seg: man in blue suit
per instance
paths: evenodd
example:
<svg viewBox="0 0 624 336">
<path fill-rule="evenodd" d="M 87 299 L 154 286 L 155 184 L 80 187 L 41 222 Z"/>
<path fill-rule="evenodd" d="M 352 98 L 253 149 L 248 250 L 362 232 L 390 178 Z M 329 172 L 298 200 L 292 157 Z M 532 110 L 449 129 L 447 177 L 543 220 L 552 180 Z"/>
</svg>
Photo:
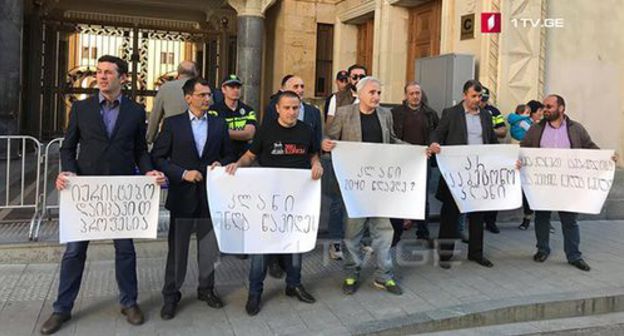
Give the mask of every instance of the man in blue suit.
<svg viewBox="0 0 624 336">
<path fill-rule="evenodd" d="M 145 175 L 154 176 L 159 184 L 165 183 L 164 175 L 160 172 L 153 170 L 151 161 L 147 152 L 146 135 L 145 110 L 139 105 L 122 95 L 121 86 L 127 80 L 128 64 L 118 57 L 107 55 L 98 58 L 96 77 L 99 94 L 73 104 L 70 114 L 68 128 L 60 151 L 63 171 L 57 176 L 56 189 L 61 190 L 69 186 L 68 177 L 76 175 L 106 176 L 115 175 L 134 175 L 135 166 Z M 53 305 L 54 312 L 43 324 L 40 331 L 43 334 L 52 334 L 59 330 L 63 324 L 71 318 L 71 311 L 80 288 L 89 241 L 68 242 L 61 264 L 59 287 L 57 299 Z M 115 268 L 116 278 L 120 293 L 119 298 L 122 313 L 130 324 L 137 325 L 144 323 L 144 317 L 137 303 L 137 293 L 136 256 L 132 239 L 115 239 L 114 243 L 115 251 Z"/>
<path fill-rule="evenodd" d="M 168 238 L 168 253 L 165 274 L 165 283 L 162 292 L 164 299 L 164 305 L 161 310 L 161 317 L 166 320 L 174 318 L 181 297 L 180 291 L 186 275 L 190 236 L 194 230 L 197 238 L 199 271 L 198 290 L 198 299 L 205 301 L 211 308 L 220 308 L 224 305 L 214 291 L 214 263 L 218 254 L 216 242 L 210 218 L 204 175 L 208 169 L 235 161 L 227 125 L 224 119 L 208 115 L 207 111 L 211 103 L 212 93 L 208 82 L 200 78 L 192 78 L 184 84 L 182 89 L 189 108 L 186 113 L 165 119 L 162 129 L 155 142 L 151 153 L 156 166 L 165 173 L 169 180 L 169 192 L 167 196 L 166 207 L 170 212 L 170 222 Z"/>
</svg>

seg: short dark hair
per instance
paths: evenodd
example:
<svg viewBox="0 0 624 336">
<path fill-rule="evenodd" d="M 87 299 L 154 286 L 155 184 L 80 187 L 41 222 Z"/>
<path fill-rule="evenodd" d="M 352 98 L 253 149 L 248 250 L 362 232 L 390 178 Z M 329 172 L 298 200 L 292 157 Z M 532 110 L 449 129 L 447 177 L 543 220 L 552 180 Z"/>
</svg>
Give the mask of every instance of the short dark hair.
<svg viewBox="0 0 624 336">
<path fill-rule="evenodd" d="M 517 114 L 522 114 L 524 112 L 527 107 L 528 106 L 524 104 L 520 104 L 518 105 L 517 106 L 515 112 Z"/>
<path fill-rule="evenodd" d="M 280 103 L 281 100 L 285 97 L 291 98 L 295 98 L 301 101 L 301 99 L 298 94 L 292 91 L 288 90 L 281 92 L 278 96 L 278 97 L 276 101 L 276 105 Z"/>
<path fill-rule="evenodd" d="M 467 93 L 470 88 L 472 88 L 477 92 L 481 92 L 483 89 L 483 87 L 479 81 L 474 79 L 471 79 L 466 82 L 463 87 L 463 93 Z"/>
<path fill-rule="evenodd" d="M 556 94 L 550 94 L 549 97 L 555 97 L 557 102 L 558 106 L 563 106 L 565 109 L 566 103 L 565 105 L 565 100 L 560 95 Z"/>
<path fill-rule="evenodd" d="M 288 74 L 284 76 L 281 81 L 281 85 L 282 87 L 285 86 L 285 85 L 288 81 L 289 80 L 295 76 L 291 74 Z"/>
<path fill-rule="evenodd" d="M 367 68 L 365 66 L 358 64 L 353 64 L 347 69 L 349 76 L 350 76 L 353 70 L 358 69 L 364 70 L 365 74 L 368 74 Z"/>
<path fill-rule="evenodd" d="M 207 80 L 200 77 L 196 77 L 194 78 L 188 79 L 184 84 L 182 88 L 184 95 L 191 95 L 194 93 L 196 84 L 199 84 L 203 86 L 207 86 L 210 87 L 210 83 Z"/>
<path fill-rule="evenodd" d="M 116 65 L 117 67 L 117 71 L 119 76 L 128 74 L 128 63 L 122 59 L 118 57 L 111 55 L 104 55 L 100 57 L 99 57 L 97 61 L 99 63 L 103 62 L 112 63 Z"/>
<path fill-rule="evenodd" d="M 537 112 L 539 109 L 544 107 L 544 105 L 540 102 L 536 100 L 531 100 L 526 104 L 530 109 L 531 110 L 530 113 L 531 115 Z"/>
</svg>

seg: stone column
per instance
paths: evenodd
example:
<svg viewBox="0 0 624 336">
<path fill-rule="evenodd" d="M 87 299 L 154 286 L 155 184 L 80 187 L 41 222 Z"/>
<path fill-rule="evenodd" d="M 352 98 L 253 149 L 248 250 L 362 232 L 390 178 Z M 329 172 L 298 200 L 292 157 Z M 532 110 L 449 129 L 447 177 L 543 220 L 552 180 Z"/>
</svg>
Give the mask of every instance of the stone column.
<svg viewBox="0 0 624 336">
<path fill-rule="evenodd" d="M 21 51 L 24 9 L 23 4 L 23 0 L 0 0 L 0 49 L 1 53 L 0 62 L 0 135 L 17 134 L 17 119 L 19 111 L 20 101 L 20 89 Z"/>
<path fill-rule="evenodd" d="M 243 82 L 242 95 L 244 102 L 258 111 L 263 110 L 260 105 L 261 80 L 263 57 L 263 48 L 265 32 L 264 23 L 264 13 L 276 0 L 228 0 L 229 5 L 234 8 L 237 12 L 237 74 Z"/>
</svg>

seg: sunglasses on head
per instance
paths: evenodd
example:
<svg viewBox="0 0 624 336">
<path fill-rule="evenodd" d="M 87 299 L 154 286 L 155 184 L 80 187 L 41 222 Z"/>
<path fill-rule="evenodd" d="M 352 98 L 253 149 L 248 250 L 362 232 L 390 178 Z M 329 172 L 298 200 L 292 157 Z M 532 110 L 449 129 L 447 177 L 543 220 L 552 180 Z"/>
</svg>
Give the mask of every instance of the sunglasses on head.
<svg viewBox="0 0 624 336">
<path fill-rule="evenodd" d="M 351 79 L 356 80 L 365 78 L 366 76 L 365 74 L 362 74 L 358 75 L 353 75 L 352 74 Z"/>
</svg>

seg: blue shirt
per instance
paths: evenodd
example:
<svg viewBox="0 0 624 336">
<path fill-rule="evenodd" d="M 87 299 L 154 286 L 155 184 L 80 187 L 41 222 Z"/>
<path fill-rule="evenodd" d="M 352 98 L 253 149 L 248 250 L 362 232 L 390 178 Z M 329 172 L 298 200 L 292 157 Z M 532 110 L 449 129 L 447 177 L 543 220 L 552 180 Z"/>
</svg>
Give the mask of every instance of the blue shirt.
<svg viewBox="0 0 624 336">
<path fill-rule="evenodd" d="M 303 122 L 305 117 L 305 107 L 303 103 L 303 101 L 300 106 L 298 117 L 298 120 Z"/>
<path fill-rule="evenodd" d="M 195 145 L 199 156 L 201 157 L 207 139 L 208 133 L 208 122 L 207 115 L 204 113 L 203 117 L 198 118 L 189 110 L 188 112 L 193 134 Z"/>
<path fill-rule="evenodd" d="M 106 130 L 108 137 L 111 137 L 114 128 L 119 114 L 122 95 L 120 94 L 113 102 L 109 102 L 101 93 L 98 93 L 100 109 L 100 113 L 103 119 Z"/>
</svg>

